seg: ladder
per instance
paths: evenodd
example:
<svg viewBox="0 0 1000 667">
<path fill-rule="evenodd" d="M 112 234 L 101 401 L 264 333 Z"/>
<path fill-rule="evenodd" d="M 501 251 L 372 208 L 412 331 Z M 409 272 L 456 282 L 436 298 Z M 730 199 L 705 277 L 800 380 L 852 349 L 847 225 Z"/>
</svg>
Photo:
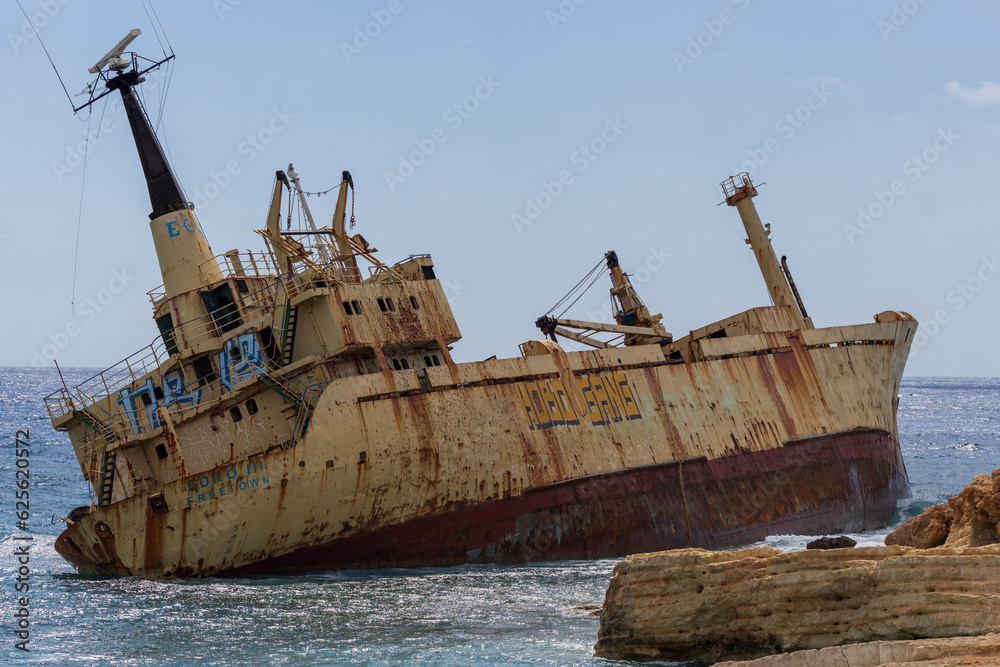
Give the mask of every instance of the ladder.
<svg viewBox="0 0 1000 667">
<path fill-rule="evenodd" d="M 97 491 L 98 501 L 98 506 L 102 507 L 111 504 L 115 471 L 116 450 L 103 452 L 101 467 L 101 477 Z"/>
<path fill-rule="evenodd" d="M 286 309 L 282 337 L 282 366 L 286 366 L 292 362 L 293 349 L 298 311 L 298 306 L 294 306 L 286 305 Z"/>
</svg>

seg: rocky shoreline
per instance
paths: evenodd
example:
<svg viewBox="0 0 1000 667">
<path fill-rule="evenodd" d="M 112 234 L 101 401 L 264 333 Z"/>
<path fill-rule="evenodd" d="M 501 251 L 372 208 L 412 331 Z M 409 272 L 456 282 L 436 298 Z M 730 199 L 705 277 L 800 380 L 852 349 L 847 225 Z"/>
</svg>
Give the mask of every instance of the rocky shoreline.
<svg viewBox="0 0 1000 667">
<path fill-rule="evenodd" d="M 749 661 L 720 663 L 729 667 L 865 667 L 877 665 L 1000 665 L 1000 608 L 1000 471 L 978 476 L 960 494 L 910 520 L 886 538 L 887 547 L 831 548 L 848 542 L 821 539 L 813 550 L 784 553 L 765 546 L 726 552 L 689 549 L 634 555 L 617 564 L 603 606 L 596 655 L 607 659 Z"/>
</svg>

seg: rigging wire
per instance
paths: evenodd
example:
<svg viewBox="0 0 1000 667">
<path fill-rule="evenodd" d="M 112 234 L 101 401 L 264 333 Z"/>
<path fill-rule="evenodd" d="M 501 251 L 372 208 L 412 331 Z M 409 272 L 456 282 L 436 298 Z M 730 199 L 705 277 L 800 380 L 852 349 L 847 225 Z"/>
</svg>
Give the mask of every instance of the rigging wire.
<svg viewBox="0 0 1000 667">
<path fill-rule="evenodd" d="M 57 76 L 71 106 L 74 110 L 75 114 L 75 106 L 69 93 L 49 53 L 42 40 L 40 35 L 34 27 L 34 25 L 21 4 L 20 0 L 15 0 L 25 18 L 32 27 L 32 31 L 38 39 Z"/>
<path fill-rule="evenodd" d="M 576 304 L 591 287 L 602 277 L 602 273 L 598 272 L 593 278 L 593 280 L 580 293 L 557 317 L 562 318 L 565 313 Z"/>
<path fill-rule="evenodd" d="M 599 271 L 602 265 L 608 261 L 603 257 L 579 282 L 550 309 L 544 315 L 549 316 L 554 311 L 559 308 L 577 292 L 586 281 L 592 280 L 580 293 L 557 317 L 561 318 L 593 285 L 602 275 Z"/>
<path fill-rule="evenodd" d="M 83 166 L 81 182 L 81 193 L 79 202 L 78 219 L 74 255 L 72 286 L 71 297 L 71 314 L 75 315 L 75 295 L 77 280 L 77 275 L 80 241 L 82 225 L 82 217 L 88 157 L 90 152 L 91 122 L 94 114 L 90 112 L 89 116 L 83 162 Z M 108 100 L 106 98 L 98 128 L 98 133 L 103 123 L 103 119 L 106 111 Z"/>
<path fill-rule="evenodd" d="M 170 84 L 172 81 L 174 61 L 169 61 L 166 65 L 166 75 L 162 78 L 166 79 L 166 83 L 158 89 L 161 91 L 161 98 L 157 121 L 154 131 L 158 131 L 161 124 L 165 108 L 166 101 L 169 90 Z"/>
<path fill-rule="evenodd" d="M 148 3 L 153 15 L 156 19 L 156 23 L 158 24 L 169 49 L 170 49 L 170 54 L 174 56 L 174 51 L 168 37 L 166 32 L 155 10 L 152 0 L 146 0 Z"/>
<path fill-rule="evenodd" d="M 155 35 L 157 39 L 162 51 L 165 58 L 167 57 L 166 51 L 163 45 L 163 41 L 161 40 L 159 31 L 158 31 L 156 23 L 154 22 L 149 10 L 146 6 L 145 0 L 140 0 L 140 1 L 153 29 Z"/>
</svg>

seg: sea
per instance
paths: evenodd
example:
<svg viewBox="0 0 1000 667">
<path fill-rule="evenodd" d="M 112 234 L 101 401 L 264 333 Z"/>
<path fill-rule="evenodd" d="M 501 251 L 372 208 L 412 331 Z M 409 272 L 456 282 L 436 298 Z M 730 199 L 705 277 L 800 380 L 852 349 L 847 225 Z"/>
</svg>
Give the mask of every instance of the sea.
<svg viewBox="0 0 1000 667">
<path fill-rule="evenodd" d="M 68 510 L 89 503 L 90 497 L 66 435 L 52 430 L 42 398 L 62 385 L 56 370 L 0 368 L 0 610 L 0 661 L 28 665 L 424 665 L 447 666 L 512 665 L 629 665 L 592 657 L 600 623 L 592 608 L 602 603 L 616 560 L 558 562 L 519 566 L 490 566 L 326 572 L 295 576 L 163 581 L 136 578 L 116 579 L 79 576 L 52 548 Z M 905 520 L 961 491 L 975 476 L 999 467 L 1000 378 L 905 378 L 899 395 L 899 435 L 914 497 L 899 505 L 892 525 L 880 531 L 851 535 L 862 545 L 881 545 L 885 535 Z M 16 432 L 28 432 L 29 502 L 26 524 L 18 527 Z M 787 535 L 768 538 L 765 543 L 782 550 L 802 549 L 810 537 Z M 18 612 L 28 609 L 27 652 L 18 648 Z M 70 387 L 93 374 L 93 369 L 62 369 Z M 15 550 L 30 544 L 26 566 Z M 25 583 L 31 587 L 27 594 L 14 588 Z"/>
</svg>

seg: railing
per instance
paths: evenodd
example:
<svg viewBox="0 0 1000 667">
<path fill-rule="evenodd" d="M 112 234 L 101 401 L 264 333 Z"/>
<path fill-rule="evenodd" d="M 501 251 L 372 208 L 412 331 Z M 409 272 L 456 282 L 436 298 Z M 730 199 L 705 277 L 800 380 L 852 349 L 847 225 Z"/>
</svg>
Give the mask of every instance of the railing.
<svg viewBox="0 0 1000 667">
<path fill-rule="evenodd" d="M 256 252 L 250 251 L 242 252 L 230 251 L 212 258 L 218 263 L 226 278 L 261 277 L 271 277 L 280 272 L 276 266 L 272 256 L 268 253 L 260 251 Z"/>
<path fill-rule="evenodd" d="M 78 384 L 71 392 L 65 388 L 58 390 L 44 399 L 53 421 L 74 410 L 75 398 L 83 406 L 99 408 L 99 403 L 124 387 L 136 382 L 144 376 L 157 369 L 168 358 L 162 340 L 157 338 L 153 343 L 118 363 Z"/>
</svg>

